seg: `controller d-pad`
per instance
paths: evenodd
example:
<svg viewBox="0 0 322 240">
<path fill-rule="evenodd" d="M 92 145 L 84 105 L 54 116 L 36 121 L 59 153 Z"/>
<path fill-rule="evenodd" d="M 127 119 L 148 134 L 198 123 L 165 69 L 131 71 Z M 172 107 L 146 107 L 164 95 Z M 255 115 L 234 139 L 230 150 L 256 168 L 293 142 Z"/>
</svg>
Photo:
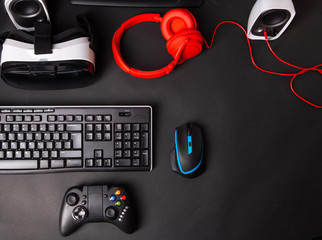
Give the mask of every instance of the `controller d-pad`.
<svg viewBox="0 0 322 240">
<path fill-rule="evenodd" d="M 82 220 L 86 218 L 88 214 L 87 213 L 87 209 L 85 207 L 77 206 L 79 207 L 75 207 L 72 213 L 73 218 L 76 220 Z"/>
<path fill-rule="evenodd" d="M 110 219 L 111 220 L 115 220 L 118 216 L 118 210 L 114 207 L 107 207 L 105 211 L 105 213 L 106 217 Z"/>
<path fill-rule="evenodd" d="M 75 193 L 72 193 L 68 194 L 66 198 L 66 202 L 69 206 L 73 206 L 77 205 L 77 204 L 79 200 L 79 198 L 77 194 Z"/>
</svg>

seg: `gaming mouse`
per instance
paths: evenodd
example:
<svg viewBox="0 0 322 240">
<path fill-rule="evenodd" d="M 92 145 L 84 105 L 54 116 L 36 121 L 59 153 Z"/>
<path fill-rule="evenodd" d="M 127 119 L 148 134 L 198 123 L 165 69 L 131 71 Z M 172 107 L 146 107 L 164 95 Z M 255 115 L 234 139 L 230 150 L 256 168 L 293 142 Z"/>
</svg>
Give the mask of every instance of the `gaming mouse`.
<svg viewBox="0 0 322 240">
<path fill-rule="evenodd" d="M 203 136 L 201 128 L 195 124 L 191 123 L 187 123 L 180 126 L 175 130 L 175 145 L 170 154 L 170 163 L 172 171 L 177 173 L 182 176 L 190 178 L 199 175 L 201 171 L 204 154 L 204 149 Z"/>
</svg>

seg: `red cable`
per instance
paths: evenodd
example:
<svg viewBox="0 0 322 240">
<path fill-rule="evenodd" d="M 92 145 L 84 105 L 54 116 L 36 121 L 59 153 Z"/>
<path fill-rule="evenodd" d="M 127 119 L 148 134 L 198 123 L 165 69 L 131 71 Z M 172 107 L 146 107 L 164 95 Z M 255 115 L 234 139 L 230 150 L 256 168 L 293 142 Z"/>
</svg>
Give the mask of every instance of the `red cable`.
<svg viewBox="0 0 322 240">
<path fill-rule="evenodd" d="M 205 39 L 203 39 L 208 49 L 212 47 L 213 46 L 214 38 L 216 32 L 219 26 L 226 23 L 230 23 L 236 25 L 241 28 L 244 33 L 246 36 L 250 54 L 251 60 L 253 64 L 257 69 L 266 73 L 283 76 L 292 76 L 292 78 L 290 82 L 290 87 L 292 91 L 298 98 L 314 107 L 318 108 L 322 108 L 322 106 L 314 104 L 311 102 L 300 96 L 294 89 L 293 84 L 294 80 L 296 77 L 309 71 L 318 71 L 322 76 L 322 68 L 321 70 L 322 64 L 320 64 L 310 68 L 303 68 L 289 63 L 283 60 L 277 56 L 271 47 L 268 41 L 267 34 L 267 32 L 264 32 L 265 39 L 268 46 L 272 54 L 281 62 L 285 64 L 294 68 L 300 69 L 301 70 L 297 73 L 279 73 L 266 70 L 259 67 L 255 62 L 253 56 L 250 40 L 245 29 L 239 24 L 235 22 L 231 21 L 223 21 L 217 25 L 213 33 L 211 43 L 209 46 Z"/>
</svg>

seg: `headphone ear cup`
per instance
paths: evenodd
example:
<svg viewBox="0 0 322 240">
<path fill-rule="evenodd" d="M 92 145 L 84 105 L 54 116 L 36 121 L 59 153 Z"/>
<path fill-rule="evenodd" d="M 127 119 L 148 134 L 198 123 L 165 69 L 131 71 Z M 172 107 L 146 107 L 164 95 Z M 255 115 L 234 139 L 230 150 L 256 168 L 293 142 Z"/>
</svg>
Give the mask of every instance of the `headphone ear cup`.
<svg viewBox="0 0 322 240">
<path fill-rule="evenodd" d="M 175 9 L 168 12 L 164 15 L 162 20 L 161 23 L 161 31 L 163 36 L 167 41 L 174 35 L 182 31 L 192 29 L 197 29 L 197 23 L 192 13 L 185 9 Z"/>
<path fill-rule="evenodd" d="M 198 55 L 202 50 L 203 41 L 204 41 L 202 36 L 200 32 L 197 30 L 186 30 L 174 35 L 168 40 L 167 45 L 167 49 L 170 54 L 175 58 L 180 48 L 184 43 L 187 39 L 189 41 L 188 42 L 181 53 L 179 60 L 180 62 L 181 63 Z"/>
</svg>

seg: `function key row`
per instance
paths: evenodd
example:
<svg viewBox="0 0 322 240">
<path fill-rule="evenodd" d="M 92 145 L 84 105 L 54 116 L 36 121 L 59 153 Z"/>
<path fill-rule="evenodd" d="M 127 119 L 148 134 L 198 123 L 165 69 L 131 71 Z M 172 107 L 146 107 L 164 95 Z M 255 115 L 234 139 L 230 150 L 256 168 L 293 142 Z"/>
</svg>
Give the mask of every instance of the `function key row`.
<svg viewBox="0 0 322 240">
<path fill-rule="evenodd" d="M 0 113 L 50 113 L 55 112 L 55 109 L 51 108 L 38 108 L 34 109 L 2 109 L 1 108 Z"/>
<path fill-rule="evenodd" d="M 128 131 L 149 131 L 149 124 L 147 123 L 140 123 L 142 124 L 136 123 L 132 124 L 128 123 L 122 124 L 124 123 L 116 123 L 114 126 L 114 130 L 115 132 Z"/>
<path fill-rule="evenodd" d="M 41 122 L 42 120 L 42 116 L 40 115 L 6 115 L 6 122 Z"/>
<path fill-rule="evenodd" d="M 108 122 L 112 121 L 112 115 L 108 115 L 110 114 L 106 115 L 86 115 L 85 117 L 85 121 L 88 122 Z"/>
<path fill-rule="evenodd" d="M 47 117 L 47 121 L 50 122 L 82 122 L 83 120 L 83 116 L 81 115 L 48 115 Z"/>
</svg>

